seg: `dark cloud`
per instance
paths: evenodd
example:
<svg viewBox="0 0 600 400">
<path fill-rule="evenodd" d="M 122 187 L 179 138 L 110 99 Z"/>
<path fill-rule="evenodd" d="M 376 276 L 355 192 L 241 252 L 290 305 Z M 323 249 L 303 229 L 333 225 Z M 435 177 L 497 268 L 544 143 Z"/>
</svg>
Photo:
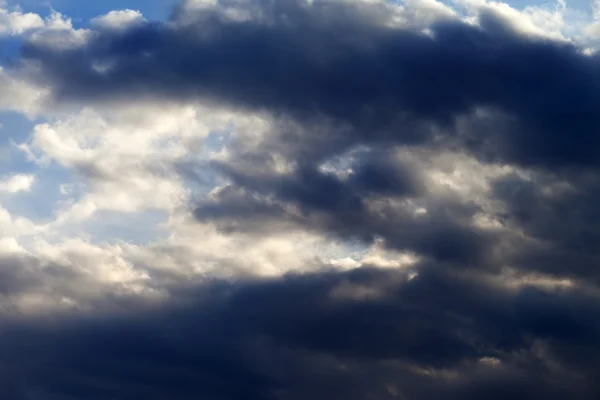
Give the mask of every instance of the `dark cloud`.
<svg viewBox="0 0 600 400">
<path fill-rule="evenodd" d="M 41 257 L 23 253 L 9 254 L 0 255 L 0 314 L 5 315 L 12 315 L 20 312 L 25 308 L 51 309 L 57 305 L 64 304 L 65 300 L 75 302 L 78 308 L 87 309 L 96 309 L 100 312 L 135 306 L 141 306 L 147 299 L 141 298 L 125 288 L 108 282 L 99 281 L 85 266 L 85 257 L 71 253 L 72 259 L 78 259 L 78 262 L 69 263 L 65 260 L 49 260 Z M 142 278 L 135 283 L 144 283 Z M 0 339 L 2 330 L 0 325 Z M 23 305 L 29 302 L 29 306 Z"/>
<path fill-rule="evenodd" d="M 596 205 L 600 195 L 598 175 L 594 172 L 573 172 L 565 174 L 539 175 L 528 178 L 512 175 L 495 181 L 493 185 L 493 197 L 505 205 L 505 209 L 499 216 L 507 226 L 516 231 L 521 232 L 525 235 L 514 239 L 511 247 L 504 256 L 508 263 L 515 263 L 523 270 L 531 270 L 560 277 L 598 282 L 600 275 L 597 267 L 600 255 L 596 244 L 600 236 L 598 225 L 600 218 Z"/>
<path fill-rule="evenodd" d="M 355 172 L 343 179 L 331 172 L 302 167 L 288 174 L 260 174 L 247 167 L 242 170 L 231 165 L 219 165 L 217 169 L 224 173 L 233 183 L 210 199 L 200 202 L 194 213 L 198 219 L 216 221 L 225 230 L 256 230 L 258 225 L 262 225 L 261 230 L 282 229 L 281 221 L 288 222 L 283 227 L 290 230 L 290 224 L 335 235 L 349 240 L 356 239 L 370 243 L 379 238 L 383 238 L 388 246 L 400 250 L 408 250 L 430 256 L 440 261 L 454 262 L 464 265 L 483 263 L 496 234 L 472 226 L 468 221 L 478 210 L 476 206 L 442 201 L 433 203 L 426 214 L 415 216 L 414 211 L 402 204 L 393 203 L 393 198 L 405 199 L 423 194 L 424 190 L 417 182 L 416 173 L 404 168 L 388 154 L 377 152 L 359 161 Z M 375 209 L 366 202 L 370 200 L 381 201 Z M 295 207 L 299 212 L 289 211 L 289 206 Z"/>
<path fill-rule="evenodd" d="M 386 27 L 392 16 L 378 5 L 352 5 L 330 2 L 317 2 L 311 6 L 302 1 L 283 0 L 273 2 L 257 2 L 250 13 L 253 17 L 240 21 L 226 17 L 222 8 L 187 13 L 188 24 L 175 18 L 171 24 L 149 23 L 117 31 L 96 31 L 86 45 L 70 50 L 60 50 L 33 43 L 26 44 L 22 51 L 22 60 L 41 63 L 41 79 L 53 89 L 56 100 L 91 101 L 154 96 L 179 100 L 197 98 L 251 110 L 264 110 L 308 124 L 320 117 L 329 118 L 335 125 L 351 127 L 343 134 L 333 129 L 324 137 L 302 138 L 320 143 L 314 150 L 322 154 L 340 151 L 341 147 L 359 143 L 427 143 L 441 132 L 460 139 L 461 143 L 477 154 L 490 147 L 494 151 L 488 157 L 531 165 L 596 165 L 599 158 L 596 131 L 600 121 L 595 109 L 600 97 L 597 56 L 586 56 L 574 44 L 527 37 L 514 32 L 492 13 L 483 13 L 479 27 L 452 20 L 433 22 L 430 36 L 407 29 Z M 507 116 L 512 123 L 504 123 L 506 129 L 490 129 L 490 124 L 480 123 L 466 132 L 457 132 L 456 118 L 483 107 L 489 108 Z M 498 125 L 503 119 L 494 118 L 490 123 Z M 95 66 L 109 66 L 100 71 Z"/>
<path fill-rule="evenodd" d="M 475 399 L 485 394 L 493 398 L 542 399 L 591 399 L 600 393 L 597 383 L 598 367 L 592 362 L 600 347 L 598 341 L 600 311 L 597 299 L 568 290 L 560 293 L 534 289 L 510 290 L 470 277 L 449 274 L 438 267 L 424 265 L 419 276 L 411 280 L 406 273 L 365 268 L 345 273 L 323 272 L 316 275 L 292 276 L 271 281 L 226 283 L 217 281 L 178 291 L 177 302 L 157 309 L 101 316 L 68 316 L 33 320 L 5 321 L 0 346 L 2 377 L 11 376 L 11 382 L 0 389 L 7 399 L 33 398 L 54 399 L 82 398 L 101 399 L 149 398 L 270 399 L 330 398 L 334 395 L 353 399 L 376 398 L 426 399 L 439 396 L 452 399 Z"/>
<path fill-rule="evenodd" d="M 40 64 L 36 78 L 52 89 L 53 101 L 82 103 L 130 101 L 150 97 L 163 101 L 201 101 L 268 116 L 271 131 L 255 147 L 234 138 L 228 144 L 228 158 L 202 167 L 228 182 L 194 206 L 196 219 L 212 222 L 224 230 L 259 234 L 298 229 L 370 244 L 380 238 L 388 249 L 415 252 L 421 259 L 415 280 L 406 272 L 364 268 L 344 273 L 324 272 L 265 281 L 209 282 L 189 287 L 173 286 L 171 303 L 150 311 L 134 302 L 120 302 L 126 313 L 44 319 L 7 321 L 0 342 L 0 396 L 10 399 L 126 399 L 130 398 L 223 399 L 395 399 L 600 399 L 598 277 L 599 176 L 599 57 L 585 55 L 575 44 L 519 35 L 491 12 L 481 14 L 479 27 L 449 18 L 431 23 L 428 35 L 410 27 L 390 28 L 390 10 L 380 4 L 281 1 L 233 4 L 250 17 L 232 20 L 221 8 L 192 11 L 179 6 L 169 23 L 147 23 L 115 31 L 95 31 L 84 46 L 60 50 L 31 42 L 24 45 L 20 62 Z M 492 190 L 481 196 L 442 195 L 428 186 L 418 165 L 397 157 L 398 151 L 450 152 L 486 163 L 510 164 L 518 173 L 488 180 Z M 0 269 L 0 297 L 56 284 L 51 269 L 43 280 L 20 264 L 8 263 Z M 544 289 L 539 281 L 550 278 L 570 279 L 569 285 Z M 72 271 L 82 290 L 103 291 Z M 492 229 L 473 222 L 483 214 L 500 224 Z M 507 277 L 538 280 L 527 286 L 511 285 Z M 186 177 L 195 176 L 194 166 L 179 166 Z M 98 171 L 82 168 L 85 174 L 98 177 Z M 286 162 L 286 171 L 276 168 L 277 160 Z"/>
<path fill-rule="evenodd" d="M 600 98 L 597 82 L 598 58 L 584 54 L 575 44 L 520 35 L 490 11 L 481 14 L 479 27 L 450 18 L 432 22 L 427 35 L 410 28 L 389 28 L 391 11 L 380 4 L 313 3 L 282 0 L 249 4 L 227 3 L 221 7 L 190 11 L 181 6 L 169 23 L 148 23 L 117 31 L 95 31 L 86 45 L 65 51 L 33 43 L 23 45 L 22 61 L 41 63 L 39 78 L 53 89 L 56 101 L 112 101 L 152 96 L 162 99 L 188 100 L 197 99 L 272 116 L 272 134 L 255 148 L 232 144 L 232 159 L 248 159 L 242 170 L 226 163 L 218 168 L 233 185 L 210 202 L 202 202 L 195 212 L 198 218 L 218 221 L 228 229 L 268 229 L 270 225 L 289 227 L 289 222 L 346 238 L 356 238 L 369 242 L 381 236 L 391 248 L 416 251 L 440 260 L 468 264 L 491 264 L 499 233 L 476 228 L 471 221 L 481 206 L 428 198 L 428 215 L 418 218 L 386 199 L 424 197 L 417 170 L 394 164 L 382 149 L 415 145 L 466 152 L 486 162 L 512 163 L 550 171 L 597 167 L 599 144 L 594 133 L 600 125 L 595 106 Z M 345 180 L 319 169 L 320 164 L 362 144 L 375 152 L 355 165 L 356 172 Z M 296 165 L 290 174 L 254 173 L 268 164 L 273 153 Z M 228 18 L 224 6 L 234 6 L 249 18 Z M 579 246 L 593 242 L 593 235 L 578 239 L 576 234 L 570 237 Z M 365 203 L 374 197 L 381 201 L 377 211 Z M 299 215 L 289 213 L 289 205 L 299 209 Z M 550 222 L 537 219 L 541 230 Z M 542 257 L 538 251 L 531 258 Z"/>
</svg>

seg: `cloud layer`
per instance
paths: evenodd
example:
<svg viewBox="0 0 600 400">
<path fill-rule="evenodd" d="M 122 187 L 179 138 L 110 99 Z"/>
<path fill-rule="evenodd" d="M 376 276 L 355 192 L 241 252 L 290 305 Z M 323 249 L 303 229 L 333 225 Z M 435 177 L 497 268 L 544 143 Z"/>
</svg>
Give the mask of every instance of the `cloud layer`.
<svg viewBox="0 0 600 400">
<path fill-rule="evenodd" d="M 432 0 L 393 2 L 299 1 L 184 1 L 177 6 L 168 21 L 147 21 L 139 11 L 116 10 L 79 27 L 55 11 L 47 18 L 14 10 L 0 12 L 0 32 L 19 38 L 19 52 L 0 72 L 0 108 L 28 116 L 32 129 L 26 140 L 11 141 L 7 153 L 34 171 L 15 165 L 0 181 L 0 396 L 9 399 L 332 399 L 594 399 L 600 397 L 600 331 L 599 216 L 595 206 L 600 196 L 597 105 L 600 99 L 600 62 L 589 33 L 596 22 L 570 26 L 567 6 L 517 10 L 505 4 L 482 1 L 456 1 L 452 7 Z"/>
</svg>

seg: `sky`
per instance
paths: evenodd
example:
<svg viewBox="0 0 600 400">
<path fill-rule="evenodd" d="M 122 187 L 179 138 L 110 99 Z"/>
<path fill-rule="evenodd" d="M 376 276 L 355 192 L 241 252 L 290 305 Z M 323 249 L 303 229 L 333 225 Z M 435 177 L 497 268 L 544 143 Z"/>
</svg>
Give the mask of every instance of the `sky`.
<svg viewBox="0 0 600 400">
<path fill-rule="evenodd" d="M 172 0 L 150 1 L 0 0 L 0 398 L 8 400 L 242 399 L 259 400 L 599 399 L 600 393 L 600 137 L 600 3 L 583 1 L 396 0 Z"/>
</svg>

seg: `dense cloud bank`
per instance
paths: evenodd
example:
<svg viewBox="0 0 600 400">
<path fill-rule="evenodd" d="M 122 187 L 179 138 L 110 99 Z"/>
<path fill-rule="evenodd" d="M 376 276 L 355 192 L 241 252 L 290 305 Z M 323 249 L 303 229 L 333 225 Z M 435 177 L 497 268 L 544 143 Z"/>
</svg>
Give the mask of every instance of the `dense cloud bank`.
<svg viewBox="0 0 600 400">
<path fill-rule="evenodd" d="M 10 399 L 333 399 L 600 399 L 600 282 L 599 263 L 600 216 L 595 208 L 600 198 L 599 149 L 600 60 L 573 42 L 526 32 L 493 7 L 483 7 L 468 21 L 436 2 L 411 2 L 402 7 L 390 3 L 271 1 L 206 3 L 183 1 L 167 23 L 136 21 L 119 27 L 98 25 L 78 43 L 64 47 L 29 38 L 11 67 L 25 80 L 48 90 L 47 105 L 109 107 L 147 101 L 205 105 L 252 117 L 232 123 L 222 149 L 207 160 L 188 159 L 177 164 L 178 173 L 193 181 L 199 169 L 221 185 L 187 205 L 193 223 L 213 225 L 221 233 L 251 238 L 304 231 L 335 241 L 412 255 L 414 263 L 395 268 L 364 260 L 344 271 L 326 264 L 263 280 L 246 271 L 230 281 L 209 276 L 200 279 L 143 266 L 135 274 L 127 269 L 128 283 L 154 290 L 163 297 L 146 301 L 124 286 L 116 295 L 73 267 L 22 257 L 0 260 L 0 297 L 9 298 L 20 291 L 60 292 L 76 300 L 91 292 L 83 311 L 36 317 L 5 312 L 0 339 L 0 397 Z M 61 286 L 67 279 L 79 283 L 79 291 Z"/>
<path fill-rule="evenodd" d="M 577 166 L 597 164 L 598 144 L 594 130 L 599 122 L 595 107 L 599 100 L 598 57 L 586 55 L 573 44 L 519 34 L 506 25 L 507 21 L 488 11 L 481 13 L 477 27 L 452 17 L 431 22 L 426 33 L 393 23 L 393 12 L 380 3 L 317 2 L 311 5 L 299 0 L 253 2 L 249 10 L 240 4 L 240 18 L 229 17 L 220 7 L 188 11 L 184 22 L 176 18 L 171 24 L 139 23 L 126 30 L 93 31 L 86 43 L 68 50 L 31 43 L 23 48 L 23 61 L 41 63 L 40 79 L 53 88 L 56 99 L 74 101 L 158 96 L 167 99 L 197 98 L 253 110 L 265 110 L 309 127 L 300 137 L 287 137 L 301 142 L 298 156 L 326 157 L 355 144 L 420 144 L 440 140 L 463 147 L 484 159 L 532 165 Z M 313 127 L 322 118 L 331 124 L 325 133 Z M 457 118 L 467 116 L 467 122 L 458 127 Z M 476 113 L 482 108 L 489 111 L 482 116 Z"/>
<path fill-rule="evenodd" d="M 570 289 L 551 293 L 532 288 L 513 290 L 470 276 L 457 276 L 434 266 L 424 266 L 416 278 L 406 273 L 365 268 L 350 272 L 295 276 L 264 282 L 215 282 L 191 289 L 172 306 L 133 314 L 126 312 L 110 316 L 74 319 L 70 317 L 6 324 L 2 342 L 3 369 L 9 373 L 2 392 L 5 398 L 57 398 L 124 399 L 140 396 L 148 398 L 273 399 L 327 398 L 341 396 L 348 398 L 427 398 L 476 399 L 481 397 L 530 399 L 593 398 L 597 395 L 598 319 L 600 312 L 596 297 L 589 297 Z"/>
</svg>

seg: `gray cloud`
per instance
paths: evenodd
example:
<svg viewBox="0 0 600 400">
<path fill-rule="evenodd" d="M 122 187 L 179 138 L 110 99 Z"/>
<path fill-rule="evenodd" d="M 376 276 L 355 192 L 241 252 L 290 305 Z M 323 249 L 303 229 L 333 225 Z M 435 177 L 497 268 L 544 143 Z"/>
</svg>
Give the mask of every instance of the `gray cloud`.
<svg viewBox="0 0 600 400">
<path fill-rule="evenodd" d="M 180 288 L 177 302 L 162 309 L 102 317 L 85 316 L 31 321 L 5 321 L 0 351 L 2 368 L 17 378 L 2 389 L 7 398 L 127 398 L 143 396 L 150 399 L 168 397 L 230 399 L 241 398 L 266 399 L 329 398 L 333 394 L 359 399 L 373 394 L 381 398 L 423 399 L 438 396 L 454 399 L 469 399 L 488 394 L 493 397 L 591 399 L 600 392 L 595 380 L 599 371 L 593 361 L 598 355 L 598 299 L 569 290 L 559 293 L 530 288 L 513 291 L 477 279 L 450 274 L 435 266 L 424 267 L 418 277 L 409 281 L 407 273 L 361 269 L 350 272 L 286 277 L 275 281 L 226 283 L 217 281 L 185 290 Z"/>
<path fill-rule="evenodd" d="M 341 3 L 317 2 L 311 6 L 295 0 L 256 3 L 258 17 L 238 21 L 225 17 L 219 8 L 199 11 L 187 25 L 173 19 L 172 24 L 148 23 L 117 31 L 95 31 L 83 46 L 68 50 L 58 50 L 34 43 L 25 44 L 22 51 L 22 61 L 41 63 L 41 75 L 37 77 L 54 90 L 55 100 L 92 101 L 155 96 L 180 100 L 197 98 L 249 110 L 264 110 L 285 115 L 302 123 L 312 123 L 322 116 L 330 119 L 334 125 L 352 127 L 342 133 L 332 128 L 324 138 L 311 137 L 310 132 L 303 132 L 302 142 L 317 141 L 321 146 L 312 148 L 322 154 L 338 152 L 345 146 L 360 143 L 389 143 L 410 144 L 431 142 L 441 130 L 477 155 L 492 146 L 494 152 L 487 157 L 531 165 L 596 165 L 598 144 L 593 133 L 599 122 L 595 110 L 600 92 L 596 83 L 597 57 L 584 55 L 575 45 L 522 36 L 512 31 L 493 13 L 484 13 L 479 27 L 452 20 L 443 20 L 431 24 L 429 36 L 407 29 L 386 27 L 389 18 L 374 5 L 353 6 Z M 488 129 L 490 125 L 467 132 L 456 132 L 456 118 L 483 106 L 508 115 L 512 122 L 503 129 Z"/>
<path fill-rule="evenodd" d="M 497 15 L 483 13 L 478 27 L 450 18 L 429 24 L 430 35 L 408 27 L 389 28 L 390 15 L 382 5 L 315 2 L 311 7 L 302 2 L 284 0 L 238 5 L 251 17 L 232 20 L 219 7 L 192 12 L 177 7 L 170 23 L 143 23 L 116 31 L 95 31 L 83 46 L 59 50 L 33 42 L 25 43 L 18 64 L 39 63 L 39 72 L 28 77 L 49 86 L 55 102 L 98 104 L 154 97 L 160 100 L 198 101 L 267 116 L 271 131 L 254 147 L 234 137 L 227 147 L 229 157 L 202 167 L 228 181 L 219 191 L 193 205 L 195 219 L 211 222 L 223 230 L 259 235 L 299 229 L 369 244 L 381 238 L 388 249 L 409 251 L 421 257 L 413 280 L 407 271 L 384 271 L 365 267 L 349 272 L 323 272 L 262 281 L 209 281 L 184 287 L 180 282 L 167 284 L 172 300 L 155 310 L 125 300 L 104 315 L 72 314 L 47 320 L 2 320 L 5 329 L 0 344 L 0 394 L 9 399 L 133 398 L 282 399 L 326 398 L 477 399 L 591 399 L 600 397 L 598 281 L 598 159 L 598 56 L 584 54 L 575 44 L 522 36 L 506 26 Z M 395 157 L 397 152 L 450 152 L 477 160 L 479 168 L 508 164 L 516 173 L 484 179 L 490 190 L 478 195 L 440 195 L 420 166 Z M 42 288 L 55 275 L 30 275 L 27 268 L 6 262 L 0 269 L 0 295 Z M 360 147 L 367 148 L 335 171 L 325 169 L 324 164 Z M 569 283 L 544 289 L 543 280 L 568 279 Z M 474 222 L 481 214 L 498 223 L 493 228 Z M 95 286 L 75 273 L 73 278 L 87 289 Z M 283 172 L 274 167 L 278 157 L 290 166 Z"/>
</svg>

